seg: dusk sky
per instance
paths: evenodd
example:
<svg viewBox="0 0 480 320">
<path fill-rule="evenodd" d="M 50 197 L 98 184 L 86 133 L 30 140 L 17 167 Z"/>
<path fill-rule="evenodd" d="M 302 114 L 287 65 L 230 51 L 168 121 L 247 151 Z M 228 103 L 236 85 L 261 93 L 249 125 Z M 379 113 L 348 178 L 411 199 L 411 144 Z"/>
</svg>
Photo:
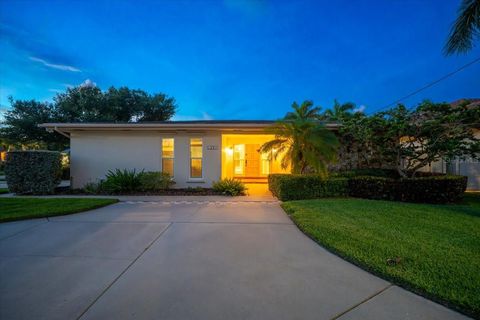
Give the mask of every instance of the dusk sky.
<svg viewBox="0 0 480 320">
<path fill-rule="evenodd" d="M 8 96 L 21 99 L 51 100 L 55 94 L 89 79 L 103 89 L 113 86 L 125 86 L 153 93 L 162 92 L 175 97 L 179 106 L 176 120 L 197 119 L 275 119 L 285 115 L 293 101 L 311 100 L 325 108 L 330 107 L 335 99 L 354 102 L 370 113 L 479 57 L 480 45 L 466 55 L 445 57 L 442 49 L 458 8 L 460 0 L 402 1 L 236 1 L 231 0 L 201 1 L 22 1 L 1 0 L 0 5 L 0 105 L 4 110 L 9 107 Z M 405 101 L 409 107 L 424 99 L 443 101 L 480 97 L 480 62 Z"/>
</svg>

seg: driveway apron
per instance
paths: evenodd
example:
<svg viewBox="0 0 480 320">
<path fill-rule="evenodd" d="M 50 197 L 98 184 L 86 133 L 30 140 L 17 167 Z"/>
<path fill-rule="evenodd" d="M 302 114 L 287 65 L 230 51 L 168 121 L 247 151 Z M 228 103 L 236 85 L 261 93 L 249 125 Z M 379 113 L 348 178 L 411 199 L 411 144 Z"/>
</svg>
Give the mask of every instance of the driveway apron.
<svg viewBox="0 0 480 320">
<path fill-rule="evenodd" d="M 0 224 L 0 319 L 466 319 L 462 315 L 395 286 L 358 268 L 325 250 L 300 232 L 275 201 L 231 201 L 185 200 L 179 201 L 124 201 L 111 206 L 79 214 L 52 218 Z"/>
</svg>

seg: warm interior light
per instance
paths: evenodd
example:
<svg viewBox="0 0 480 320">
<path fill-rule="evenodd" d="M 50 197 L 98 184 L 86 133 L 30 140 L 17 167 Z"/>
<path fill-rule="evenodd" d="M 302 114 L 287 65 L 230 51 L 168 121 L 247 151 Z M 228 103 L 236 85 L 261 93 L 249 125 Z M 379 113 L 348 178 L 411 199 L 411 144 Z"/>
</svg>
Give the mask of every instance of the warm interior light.
<svg viewBox="0 0 480 320">
<path fill-rule="evenodd" d="M 227 147 L 226 149 L 225 147 L 225 152 L 228 156 L 232 156 L 233 154 L 233 148 L 231 147 Z"/>
</svg>

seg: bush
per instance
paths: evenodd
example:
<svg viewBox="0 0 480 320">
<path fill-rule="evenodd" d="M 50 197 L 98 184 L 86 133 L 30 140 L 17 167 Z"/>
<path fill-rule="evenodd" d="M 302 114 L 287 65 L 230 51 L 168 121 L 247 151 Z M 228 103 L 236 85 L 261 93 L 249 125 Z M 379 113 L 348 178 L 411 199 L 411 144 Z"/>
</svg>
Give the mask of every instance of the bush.
<svg viewBox="0 0 480 320">
<path fill-rule="evenodd" d="M 61 171 L 61 179 L 64 180 L 70 180 L 70 166 L 62 166 Z"/>
<path fill-rule="evenodd" d="M 378 199 L 411 202 L 436 203 L 448 203 L 459 202 L 462 198 L 467 186 L 467 177 L 463 176 L 445 175 L 432 175 L 417 178 L 397 179 L 392 179 L 379 177 L 363 176 L 351 178 L 349 181 L 350 196 L 371 199 Z"/>
<path fill-rule="evenodd" d="M 141 176 L 144 172 L 137 173 L 135 169 L 131 170 L 123 169 L 124 170 L 115 169 L 115 171 L 109 170 L 106 176 L 105 180 L 102 184 L 102 188 L 108 192 L 115 193 L 128 193 L 141 190 Z"/>
<path fill-rule="evenodd" d="M 10 191 L 19 194 L 50 194 L 54 192 L 55 188 L 61 181 L 61 155 L 59 152 L 47 151 L 13 151 L 7 153 L 5 172 L 7 183 Z"/>
<path fill-rule="evenodd" d="M 168 189 L 172 185 L 175 183 L 171 178 L 170 174 L 163 172 L 141 172 L 139 178 L 142 191 L 155 191 Z"/>
<path fill-rule="evenodd" d="M 279 174 L 272 174 L 268 176 L 269 184 L 269 188 L 273 195 L 283 201 L 309 199 L 327 197 L 339 197 L 348 195 L 348 178 L 334 178 L 324 179 L 317 175 L 301 175 Z"/>
<path fill-rule="evenodd" d="M 97 182 L 90 182 L 84 185 L 83 190 L 85 193 L 92 194 L 100 194 L 107 193 L 107 190 L 105 190 L 105 182 L 104 180 L 100 180 Z"/>
<path fill-rule="evenodd" d="M 238 180 L 229 178 L 226 178 L 213 183 L 212 189 L 216 192 L 218 192 L 225 195 L 234 196 L 244 195 L 246 190 L 246 185 L 245 187 L 244 183 Z"/>
<path fill-rule="evenodd" d="M 335 172 L 330 175 L 333 177 L 341 177 L 350 178 L 360 176 L 371 176 L 375 177 L 394 178 L 400 178 L 399 174 L 396 170 L 392 169 L 369 168 L 366 168 L 362 169 L 356 169 L 345 171 L 341 171 Z"/>
<path fill-rule="evenodd" d="M 383 177 L 367 176 L 359 176 L 350 178 L 348 182 L 349 194 L 350 196 L 369 199 L 384 200 L 396 200 L 397 189 L 399 186 L 397 182 L 398 180 Z"/>
</svg>

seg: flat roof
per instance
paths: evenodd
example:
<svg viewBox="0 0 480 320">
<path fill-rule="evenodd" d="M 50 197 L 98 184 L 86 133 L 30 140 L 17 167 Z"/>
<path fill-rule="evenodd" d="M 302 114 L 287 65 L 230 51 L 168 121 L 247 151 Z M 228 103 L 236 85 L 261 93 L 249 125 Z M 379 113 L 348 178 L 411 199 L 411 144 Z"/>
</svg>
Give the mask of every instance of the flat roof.
<svg viewBox="0 0 480 320">
<path fill-rule="evenodd" d="M 43 123 L 38 126 L 48 130 L 55 131 L 62 133 L 66 133 L 82 131 L 212 131 L 235 132 L 260 132 L 273 125 L 276 121 L 270 120 L 194 120 L 192 121 L 170 121 L 148 122 L 110 123 L 91 122 L 79 123 Z M 334 130 L 339 127 L 339 123 L 325 123 L 327 128 Z"/>
</svg>

